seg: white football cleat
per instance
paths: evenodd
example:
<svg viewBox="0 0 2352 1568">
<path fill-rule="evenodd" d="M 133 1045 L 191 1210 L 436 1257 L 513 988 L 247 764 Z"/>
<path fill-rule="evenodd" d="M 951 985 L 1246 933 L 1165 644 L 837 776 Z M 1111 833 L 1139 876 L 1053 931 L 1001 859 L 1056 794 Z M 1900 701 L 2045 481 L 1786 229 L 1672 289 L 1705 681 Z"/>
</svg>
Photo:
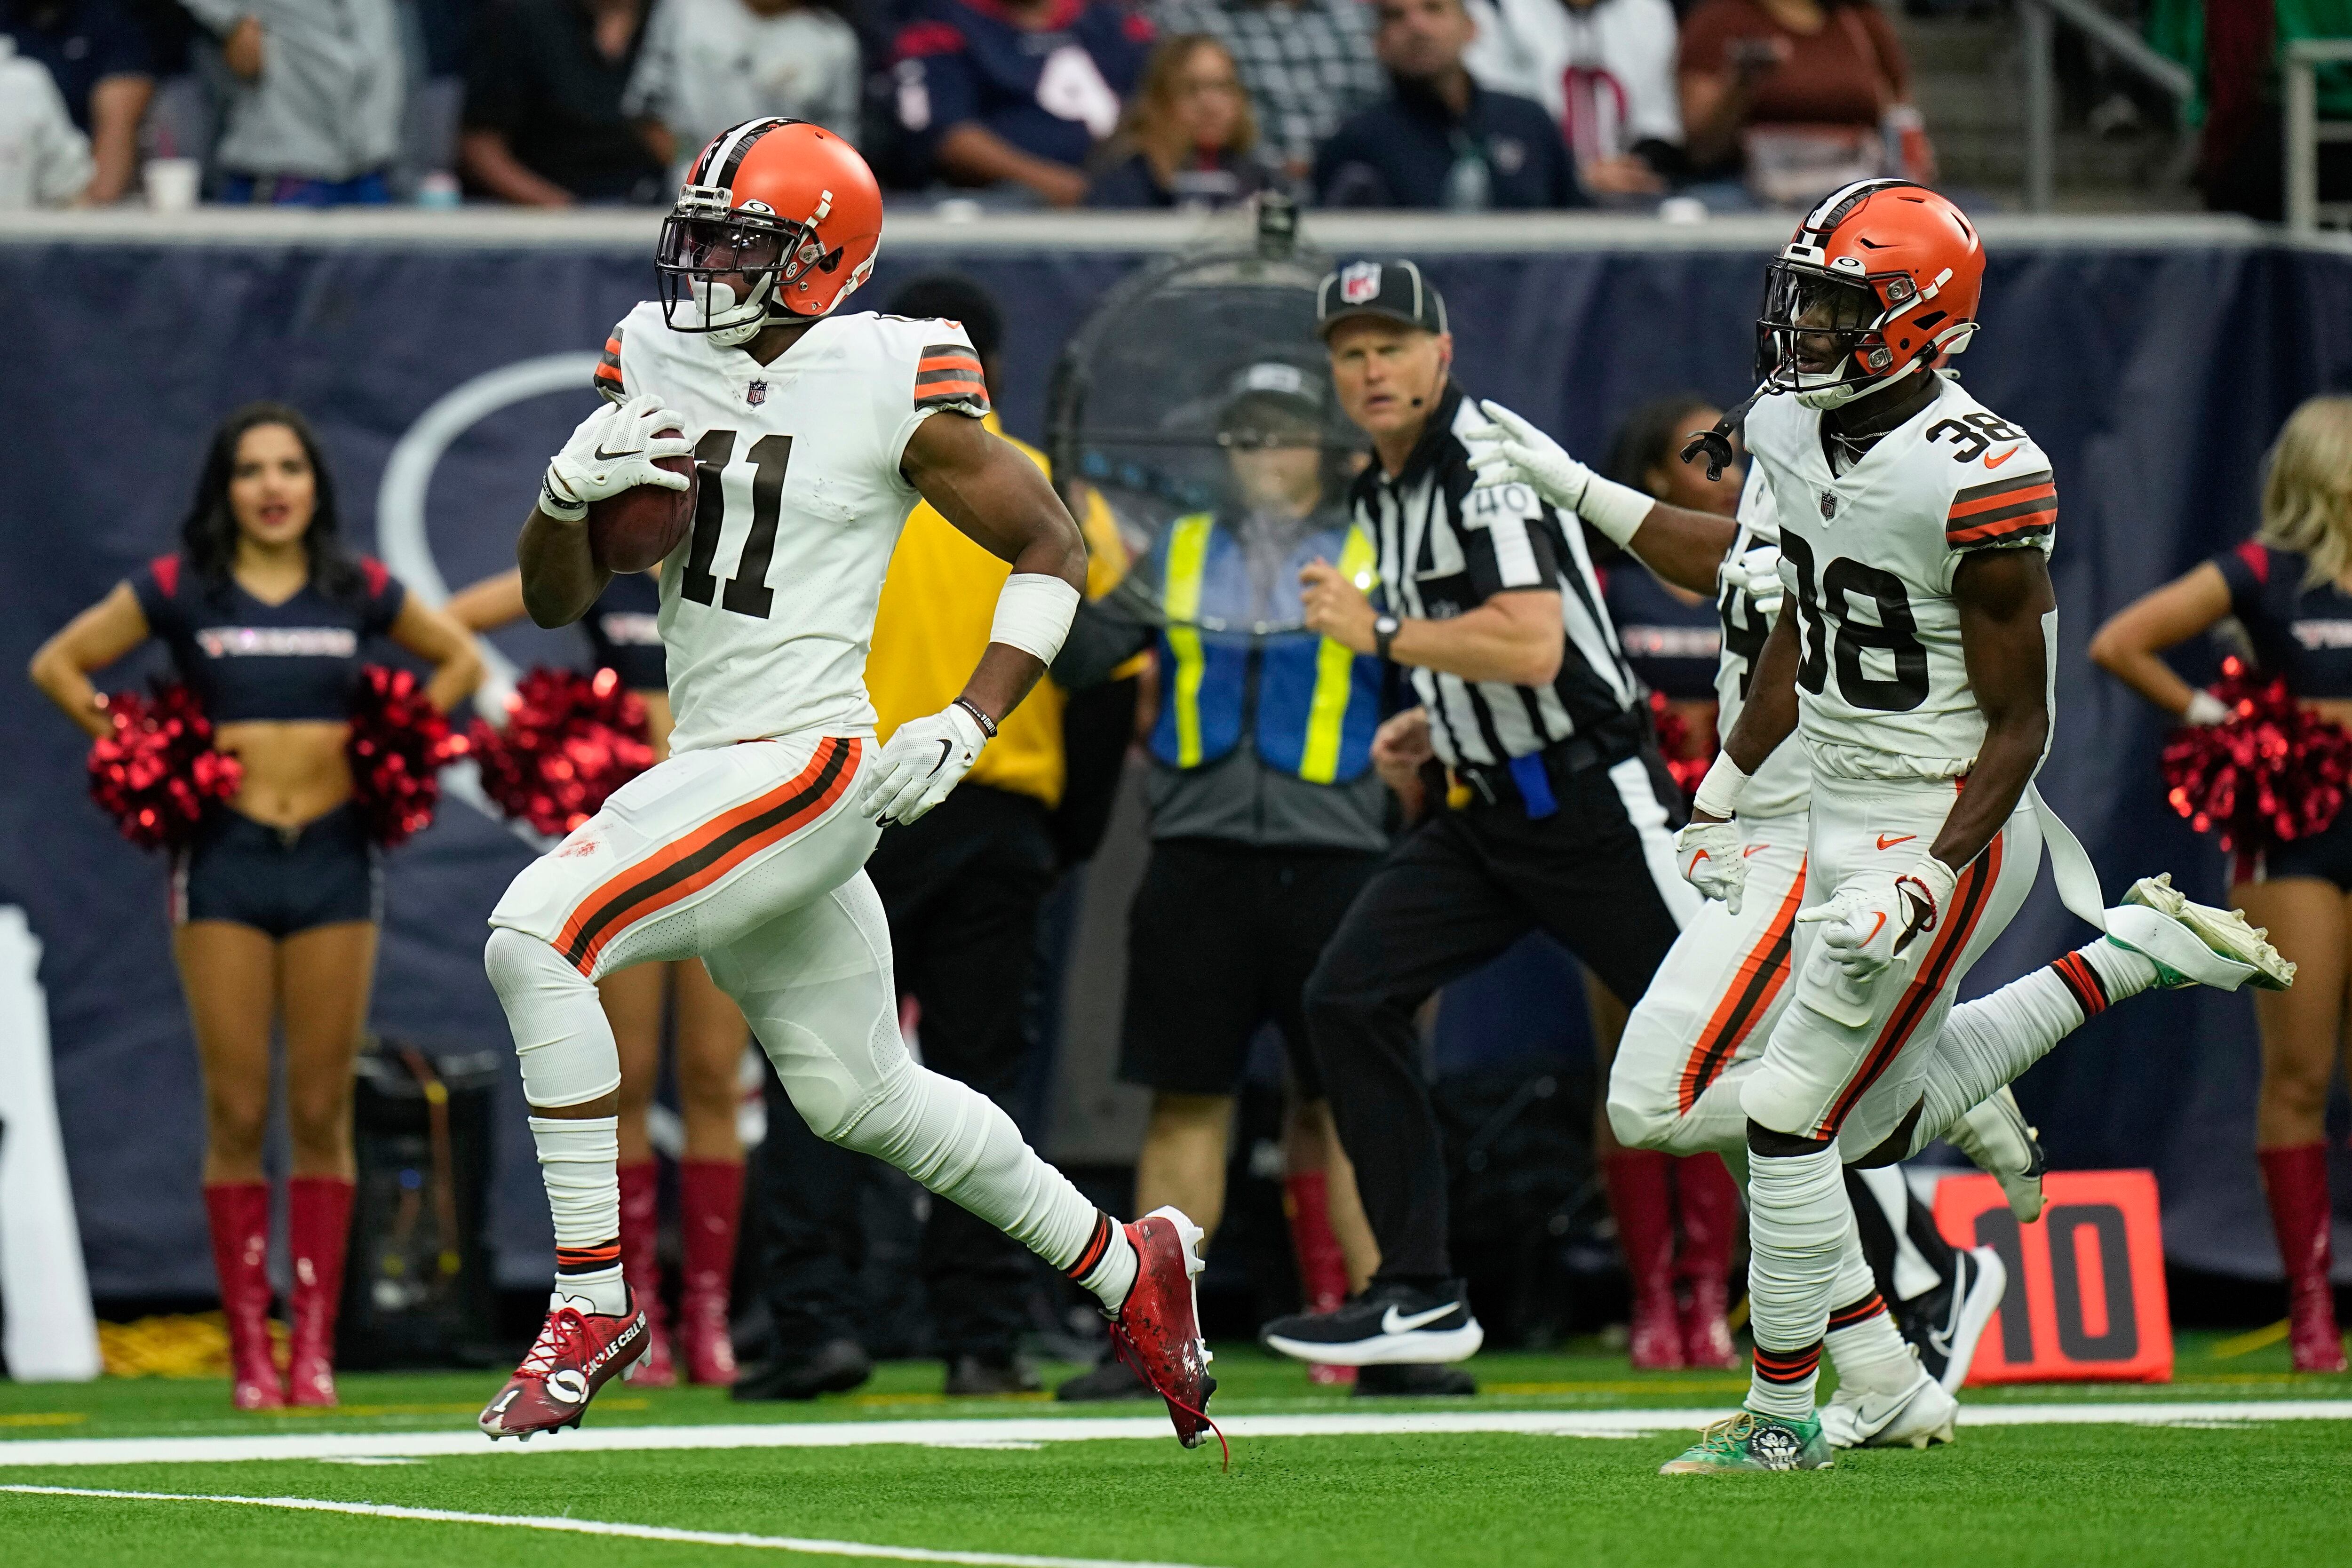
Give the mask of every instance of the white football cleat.
<svg viewBox="0 0 2352 1568">
<path fill-rule="evenodd" d="M 1922 1368 L 1911 1387 L 1898 1395 L 1863 1392 L 1842 1384 L 1819 1414 L 1824 1436 L 1833 1448 L 1866 1447 L 1927 1448 L 1931 1444 L 1954 1442 L 1958 1400 Z"/>
<path fill-rule="evenodd" d="M 2199 904 L 2173 887 L 2168 872 L 2136 881 L 2120 907 L 2108 910 L 2108 939 L 2155 962 L 2166 989 L 2202 984 L 2231 992 L 2249 983 L 2260 989 L 2284 990 L 2293 984 L 2296 965 L 2282 957 L 2268 941 L 2266 929 L 2252 927 L 2240 911 Z"/>
<path fill-rule="evenodd" d="M 2009 1087 L 2004 1085 L 1947 1131 L 1944 1138 L 1983 1171 L 1997 1177 L 2006 1196 L 2011 1212 L 2021 1223 L 2031 1223 L 2040 1217 L 2044 1203 L 2043 1184 L 2046 1163 L 2035 1130 L 2026 1121 Z"/>
</svg>

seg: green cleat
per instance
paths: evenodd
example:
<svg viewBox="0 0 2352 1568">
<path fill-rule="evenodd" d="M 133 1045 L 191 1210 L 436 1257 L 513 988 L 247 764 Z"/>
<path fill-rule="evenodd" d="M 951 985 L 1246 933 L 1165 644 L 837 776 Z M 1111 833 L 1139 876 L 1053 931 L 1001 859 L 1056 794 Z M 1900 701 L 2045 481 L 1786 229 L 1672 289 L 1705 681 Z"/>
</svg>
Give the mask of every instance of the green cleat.
<svg viewBox="0 0 2352 1568">
<path fill-rule="evenodd" d="M 1697 1443 L 1660 1468 L 1663 1475 L 1699 1474 L 1829 1468 L 1834 1464 L 1832 1451 L 1817 1412 L 1799 1422 L 1742 1410 L 1705 1428 Z"/>
</svg>

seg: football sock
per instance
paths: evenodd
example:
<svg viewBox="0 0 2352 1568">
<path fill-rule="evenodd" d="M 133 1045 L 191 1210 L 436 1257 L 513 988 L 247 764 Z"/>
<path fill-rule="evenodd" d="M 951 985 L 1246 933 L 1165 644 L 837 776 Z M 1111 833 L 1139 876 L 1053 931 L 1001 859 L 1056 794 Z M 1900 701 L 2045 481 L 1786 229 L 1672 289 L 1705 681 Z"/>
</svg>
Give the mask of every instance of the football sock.
<svg viewBox="0 0 2352 1568">
<path fill-rule="evenodd" d="M 557 1119 L 532 1117 L 529 1121 L 550 1203 L 556 1239 L 558 1294 L 587 1300 L 596 1313 L 615 1316 L 627 1310 L 627 1292 L 621 1266 L 617 1118 Z"/>
<path fill-rule="evenodd" d="M 1076 1258 L 1064 1267 L 1065 1275 L 1097 1296 L 1107 1313 L 1116 1314 L 1127 1300 L 1140 1269 L 1136 1251 L 1120 1223 L 1097 1211 L 1087 1243 Z"/>
<path fill-rule="evenodd" d="M 1915 1384 L 1918 1375 L 1917 1361 L 1897 1330 L 1876 1285 L 1858 1236 L 1850 1228 L 1831 1296 L 1833 1304 L 1828 1318 L 1823 1344 L 1842 1386 L 1886 1394 L 1900 1394 Z"/>
<path fill-rule="evenodd" d="M 1924 1105 L 1907 1152 L 1915 1155 L 1940 1137 L 1964 1115 L 2022 1073 L 2089 1017 L 2154 985 L 2158 975 L 2152 961 L 2101 938 L 1990 994 L 1953 1008 L 1935 1041 L 1922 1086 Z"/>
<path fill-rule="evenodd" d="M 1748 1153 L 1751 1240 L 1750 1320 L 1756 1348 L 1748 1409 L 1800 1421 L 1812 1413 L 1822 1344 L 1833 1294 L 1854 1223 L 1843 1185 L 1834 1145 L 1793 1157 Z"/>
</svg>

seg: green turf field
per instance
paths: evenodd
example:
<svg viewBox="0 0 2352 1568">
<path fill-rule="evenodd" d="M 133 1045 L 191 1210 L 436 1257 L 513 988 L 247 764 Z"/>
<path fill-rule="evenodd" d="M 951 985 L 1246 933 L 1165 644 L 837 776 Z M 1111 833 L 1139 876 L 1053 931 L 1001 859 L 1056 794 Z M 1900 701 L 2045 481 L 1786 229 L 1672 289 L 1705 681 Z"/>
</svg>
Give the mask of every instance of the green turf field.
<svg viewBox="0 0 2352 1568">
<path fill-rule="evenodd" d="M 2292 1376 L 2279 1345 L 2195 1335 L 2183 1342 L 2173 1384 L 1971 1392 L 1988 1421 L 2040 1420 L 2089 1402 L 2112 1407 L 2099 1424 L 1966 1426 L 1950 1449 L 1844 1455 L 1832 1473 L 1672 1480 L 1654 1474 L 1685 1437 L 1616 1413 L 1730 1406 L 1745 1384 L 1735 1374 L 1633 1374 L 1612 1353 L 1492 1354 L 1474 1363 L 1487 1392 L 1471 1402 L 1350 1401 L 1312 1389 L 1299 1369 L 1239 1346 L 1221 1351 L 1215 1413 L 1237 1426 L 1232 1471 L 1161 1436 L 1058 1441 L 1037 1423 L 1142 1415 L 1142 1406 L 1057 1407 L 1042 1400 L 943 1400 L 934 1365 L 890 1365 L 862 1393 L 802 1406 L 736 1405 L 711 1391 L 608 1389 L 581 1437 L 631 1443 L 856 1440 L 852 1447 L 702 1447 L 593 1451 L 566 1435 L 492 1449 L 467 1438 L 471 1414 L 500 1380 L 494 1374 L 352 1376 L 338 1412 L 237 1415 L 219 1382 L 111 1381 L 87 1386 L 0 1385 L 0 1485 L 313 1501 L 691 1532 L 687 1541 L 214 1502 L 0 1492 L 0 1564 L 16 1565 L 396 1564 L 681 1563 L 744 1561 L 1151 1562 L 1210 1568 L 1318 1568 L 1343 1565 L 1850 1563 L 1879 1568 L 1906 1560 L 2007 1564 L 2312 1564 L 2352 1557 L 2352 1377 Z M 1370 1412 L 1576 1428 L 1632 1426 L 1635 1436 L 1564 1436 L 1531 1431 L 1319 1432 Z M 378 1449 L 325 1457 L 201 1459 L 190 1440 L 268 1449 Z M 2284 1400 L 2322 1418 L 2263 1420 L 2261 1405 Z M 2125 1425 L 2116 1416 L 2176 1405 L 2164 1425 Z M 860 1545 L 854 1553 L 803 1549 L 812 1541 Z"/>
</svg>

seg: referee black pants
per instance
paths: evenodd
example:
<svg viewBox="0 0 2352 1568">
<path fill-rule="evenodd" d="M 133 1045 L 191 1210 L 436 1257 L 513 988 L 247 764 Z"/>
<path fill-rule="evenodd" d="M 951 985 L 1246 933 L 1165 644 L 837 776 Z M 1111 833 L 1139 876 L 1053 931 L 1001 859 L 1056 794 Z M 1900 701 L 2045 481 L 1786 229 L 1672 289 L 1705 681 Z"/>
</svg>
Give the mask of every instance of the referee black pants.
<svg viewBox="0 0 2352 1568">
<path fill-rule="evenodd" d="M 1640 997 L 1679 932 L 1662 879 L 1676 873 L 1647 853 L 1637 817 L 1649 822 L 1653 847 L 1662 832 L 1660 810 L 1680 811 L 1662 765 L 1645 754 L 1612 766 L 1596 764 L 1553 780 L 1558 812 L 1531 821 L 1516 798 L 1438 814 L 1401 841 L 1353 903 L 1308 981 L 1306 1003 L 1309 1033 L 1336 1121 L 1382 1258 L 1377 1281 L 1434 1288 L 1455 1276 L 1449 1255 L 1447 1174 L 1414 1016 L 1433 991 L 1486 963 L 1532 929 L 1544 930 L 1570 950 L 1629 1005 Z"/>
</svg>

